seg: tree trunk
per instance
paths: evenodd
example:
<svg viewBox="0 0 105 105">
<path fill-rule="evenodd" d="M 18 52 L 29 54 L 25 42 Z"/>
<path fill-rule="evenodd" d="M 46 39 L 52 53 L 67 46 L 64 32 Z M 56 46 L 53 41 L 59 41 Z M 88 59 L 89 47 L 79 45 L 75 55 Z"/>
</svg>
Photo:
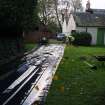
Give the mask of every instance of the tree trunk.
<svg viewBox="0 0 105 105">
<path fill-rule="evenodd" d="M 57 4 L 57 0 L 54 0 L 55 4 L 55 10 L 57 19 L 59 26 L 61 33 L 62 31 L 62 26 L 59 19 L 58 11 Z"/>
</svg>

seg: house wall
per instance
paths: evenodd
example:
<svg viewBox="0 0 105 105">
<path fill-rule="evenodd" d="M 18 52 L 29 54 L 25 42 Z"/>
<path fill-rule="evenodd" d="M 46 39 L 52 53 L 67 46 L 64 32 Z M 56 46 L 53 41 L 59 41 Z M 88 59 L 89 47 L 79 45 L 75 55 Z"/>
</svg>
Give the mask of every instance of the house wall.
<svg viewBox="0 0 105 105">
<path fill-rule="evenodd" d="M 67 35 L 71 34 L 71 31 L 74 30 L 81 32 L 86 32 L 86 31 L 90 33 L 92 36 L 92 40 L 91 44 L 94 45 L 98 44 L 97 43 L 97 36 L 98 28 L 96 27 L 77 27 L 72 14 L 71 14 L 69 19 L 68 24 L 66 24 L 66 20 L 64 18 L 64 21 L 62 25 L 62 32 L 66 34 L 66 35 L 69 34 Z M 104 39 L 104 45 L 105 43 L 105 37 Z"/>
<path fill-rule="evenodd" d="M 67 25 L 65 18 L 63 23 L 62 26 L 62 32 L 66 34 L 67 35 L 71 34 L 72 29 L 73 30 L 76 30 L 76 26 L 72 13 L 69 18 L 68 24 Z"/>
<path fill-rule="evenodd" d="M 71 13 L 70 17 L 67 28 L 67 31 L 70 35 L 72 30 L 76 30 L 76 25 L 72 14 Z"/>
<path fill-rule="evenodd" d="M 89 32 L 92 36 L 92 40 L 91 44 L 94 45 L 98 44 L 97 43 L 97 28 L 91 27 L 92 28 L 88 28 L 87 32 Z"/>
<path fill-rule="evenodd" d="M 87 30 L 86 27 L 77 27 L 76 30 L 80 32 L 86 32 L 86 31 L 90 33 L 92 36 L 92 40 L 91 44 L 94 45 L 96 45 L 97 41 L 97 28 L 95 27 L 87 27 Z"/>
<path fill-rule="evenodd" d="M 67 33 L 67 31 L 66 20 L 64 18 L 64 21 L 62 25 L 62 33 Z"/>
<path fill-rule="evenodd" d="M 77 26 L 76 31 L 81 32 L 86 32 L 86 27 L 78 27 Z"/>
</svg>

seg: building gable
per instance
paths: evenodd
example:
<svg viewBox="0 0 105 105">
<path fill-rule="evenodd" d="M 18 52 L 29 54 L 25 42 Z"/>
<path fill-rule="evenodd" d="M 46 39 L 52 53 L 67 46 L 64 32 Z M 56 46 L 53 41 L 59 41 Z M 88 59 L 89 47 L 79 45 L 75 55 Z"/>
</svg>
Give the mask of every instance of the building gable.
<svg viewBox="0 0 105 105">
<path fill-rule="evenodd" d="M 74 19 L 73 14 L 70 14 L 68 22 L 68 24 L 67 24 L 65 19 L 62 26 L 62 32 L 66 34 L 71 34 L 72 29 L 73 30 L 76 30 L 76 24 Z"/>
</svg>

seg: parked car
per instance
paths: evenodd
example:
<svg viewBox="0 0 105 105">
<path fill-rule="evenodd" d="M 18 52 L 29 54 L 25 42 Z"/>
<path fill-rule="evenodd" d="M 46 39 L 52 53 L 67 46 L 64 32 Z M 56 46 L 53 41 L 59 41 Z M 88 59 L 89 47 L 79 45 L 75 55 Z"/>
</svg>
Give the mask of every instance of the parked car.
<svg viewBox="0 0 105 105">
<path fill-rule="evenodd" d="M 63 41 L 65 38 L 65 34 L 61 33 L 60 33 L 58 34 L 57 35 L 57 40 Z"/>
</svg>

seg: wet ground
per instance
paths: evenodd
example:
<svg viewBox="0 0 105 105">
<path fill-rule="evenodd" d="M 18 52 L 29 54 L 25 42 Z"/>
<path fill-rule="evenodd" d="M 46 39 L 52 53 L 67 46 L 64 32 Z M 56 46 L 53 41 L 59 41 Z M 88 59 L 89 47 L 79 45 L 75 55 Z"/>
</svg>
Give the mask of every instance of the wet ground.
<svg viewBox="0 0 105 105">
<path fill-rule="evenodd" d="M 44 46 L 40 47 L 37 51 L 33 52 L 25 57 L 23 60 L 24 61 L 16 71 L 7 78 L 5 80 L 1 80 L 0 83 L 1 84 L 0 87 L 0 105 L 14 105 L 14 101 L 15 103 L 15 105 L 30 105 L 34 103 L 35 101 L 42 100 L 43 96 L 45 96 L 46 95 L 44 91 L 48 88 L 51 83 L 53 77 L 55 73 L 57 65 L 58 65 L 63 55 L 64 51 L 64 46 L 62 45 L 50 45 L 48 46 Z M 35 98 L 32 98 L 33 97 Z"/>
</svg>

